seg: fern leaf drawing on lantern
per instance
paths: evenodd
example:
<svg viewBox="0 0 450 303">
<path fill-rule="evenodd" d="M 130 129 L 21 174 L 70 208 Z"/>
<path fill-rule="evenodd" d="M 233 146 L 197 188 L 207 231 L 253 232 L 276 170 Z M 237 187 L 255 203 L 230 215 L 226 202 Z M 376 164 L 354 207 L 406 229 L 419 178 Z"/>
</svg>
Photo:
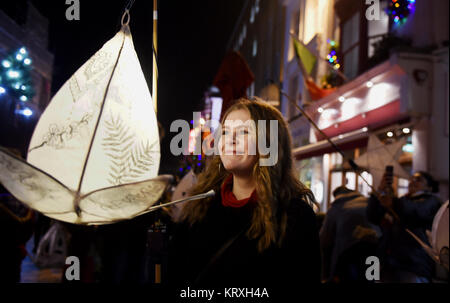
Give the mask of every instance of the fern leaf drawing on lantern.
<svg viewBox="0 0 450 303">
<path fill-rule="evenodd" d="M 152 149 L 156 143 L 151 146 L 148 142 L 140 142 L 136 143 L 134 135 L 120 117 L 115 118 L 111 115 L 109 121 L 105 119 L 106 135 L 103 139 L 102 145 L 107 156 L 110 157 L 111 161 L 109 176 L 108 181 L 113 185 L 124 184 L 134 182 L 148 172 L 154 162 L 151 154 L 155 152 Z"/>
</svg>

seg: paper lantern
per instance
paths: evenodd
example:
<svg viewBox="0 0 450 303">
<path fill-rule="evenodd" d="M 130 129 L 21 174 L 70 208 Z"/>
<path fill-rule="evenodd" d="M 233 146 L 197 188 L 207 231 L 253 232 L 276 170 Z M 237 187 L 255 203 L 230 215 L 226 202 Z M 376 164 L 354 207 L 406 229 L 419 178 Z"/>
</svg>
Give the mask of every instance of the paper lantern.
<svg viewBox="0 0 450 303">
<path fill-rule="evenodd" d="M 166 176 L 157 176 L 160 158 L 160 148 L 157 122 L 151 96 L 136 54 L 128 25 L 123 25 L 121 30 L 94 55 L 75 72 L 56 94 L 41 117 L 32 137 L 26 162 L 13 156 L 4 150 L 0 150 L 0 182 L 18 199 L 32 208 L 54 219 L 77 224 L 104 224 L 131 218 L 144 212 L 160 198 L 170 178 Z"/>
<path fill-rule="evenodd" d="M 172 201 L 176 201 L 179 200 L 184 199 L 190 196 L 189 190 L 190 190 L 195 186 L 197 182 L 197 178 L 193 170 L 190 170 L 180 181 L 176 187 L 173 193 L 172 197 Z M 183 202 L 172 206 L 170 214 L 173 221 L 179 222 L 181 216 L 182 210 L 186 202 Z"/>
</svg>

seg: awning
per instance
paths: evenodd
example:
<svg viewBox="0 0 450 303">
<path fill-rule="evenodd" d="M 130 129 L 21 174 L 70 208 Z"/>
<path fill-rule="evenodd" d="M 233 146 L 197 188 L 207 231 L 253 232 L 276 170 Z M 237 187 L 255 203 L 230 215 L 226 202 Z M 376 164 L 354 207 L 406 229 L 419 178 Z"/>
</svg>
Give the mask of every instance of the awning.
<svg viewBox="0 0 450 303">
<path fill-rule="evenodd" d="M 336 92 L 310 105 L 306 110 L 307 113 L 327 136 L 332 137 L 367 127 L 371 129 L 377 128 L 384 125 L 393 123 L 408 117 L 408 112 L 402 108 L 402 83 L 404 82 L 405 74 L 404 70 L 398 65 L 389 60 L 367 71 L 351 81 L 346 83 L 338 88 Z M 316 132 L 317 139 L 320 140 L 324 139 L 320 134 Z"/>
<path fill-rule="evenodd" d="M 360 129 L 367 127 L 371 129 L 375 129 L 402 121 L 408 118 L 408 114 L 401 113 L 400 108 L 400 100 L 396 100 L 385 105 L 364 113 L 363 115 L 358 115 L 354 117 L 335 125 L 330 126 L 321 130 L 329 137 L 335 137 L 342 133 L 348 133 L 355 130 Z M 323 136 L 316 131 L 316 135 L 318 139 L 323 139 Z"/>
<path fill-rule="evenodd" d="M 360 147 L 363 147 L 367 145 L 369 134 L 366 128 L 354 131 L 331 138 L 332 142 L 336 144 L 341 150 L 348 150 Z M 293 154 L 296 160 L 300 160 L 308 158 L 322 155 L 328 153 L 335 152 L 335 150 L 327 140 L 321 140 L 321 141 L 297 148 L 293 150 Z"/>
</svg>

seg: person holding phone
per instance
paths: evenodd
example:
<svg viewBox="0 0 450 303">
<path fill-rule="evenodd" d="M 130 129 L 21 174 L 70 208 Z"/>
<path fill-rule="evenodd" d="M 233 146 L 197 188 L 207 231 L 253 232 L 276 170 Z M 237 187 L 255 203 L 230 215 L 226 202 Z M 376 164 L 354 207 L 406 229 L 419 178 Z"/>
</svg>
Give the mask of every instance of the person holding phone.
<svg viewBox="0 0 450 303">
<path fill-rule="evenodd" d="M 381 282 L 396 282 L 413 283 L 430 282 L 434 274 L 434 262 L 411 235 L 406 232 L 407 228 L 423 241 L 429 245 L 426 230 L 431 230 L 433 220 L 442 203 L 440 199 L 434 194 L 439 191 L 438 184 L 431 175 L 423 171 L 415 173 L 409 180 L 408 192 L 405 196 L 397 197 L 393 194 L 392 185 L 393 175 L 391 169 L 387 169 L 378 188 L 378 194 L 372 193 L 369 199 L 367 210 L 368 219 L 374 224 L 379 225 L 383 232 L 378 249 L 378 254 L 380 258 L 381 272 Z"/>
</svg>

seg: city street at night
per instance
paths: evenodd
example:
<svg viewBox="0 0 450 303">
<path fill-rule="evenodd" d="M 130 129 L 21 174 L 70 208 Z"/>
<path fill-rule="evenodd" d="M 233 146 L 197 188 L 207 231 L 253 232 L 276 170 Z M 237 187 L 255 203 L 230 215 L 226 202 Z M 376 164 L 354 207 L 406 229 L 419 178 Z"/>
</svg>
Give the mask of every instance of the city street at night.
<svg viewBox="0 0 450 303">
<path fill-rule="evenodd" d="M 423 292 L 433 299 L 449 282 L 449 0 L 202 0 L 198 1 L 130 0 L 113 1 L 99 0 L 4 0 L 0 5 L 0 281 L 2 285 L 24 286 L 36 284 L 58 288 L 104 285 L 139 285 L 151 299 L 162 295 L 163 302 L 295 302 L 307 297 L 324 302 L 329 294 L 342 295 L 357 285 L 363 296 L 393 291 L 402 296 Z"/>
</svg>

